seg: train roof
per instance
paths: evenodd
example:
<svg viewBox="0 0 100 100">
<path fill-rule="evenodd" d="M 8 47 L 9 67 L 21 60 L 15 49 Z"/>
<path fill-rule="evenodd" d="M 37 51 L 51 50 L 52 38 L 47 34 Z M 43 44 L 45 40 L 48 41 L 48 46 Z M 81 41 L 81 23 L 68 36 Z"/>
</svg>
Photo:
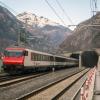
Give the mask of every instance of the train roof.
<svg viewBox="0 0 100 100">
<path fill-rule="evenodd" d="M 79 60 L 74 58 L 63 56 L 61 56 L 55 55 L 55 57 L 66 58 L 64 59 L 76 61 Z"/>
<path fill-rule="evenodd" d="M 78 62 L 78 59 L 70 57 L 69 57 L 66 59 L 73 60 L 77 60 Z"/>
<path fill-rule="evenodd" d="M 54 55 L 47 53 L 39 51 L 34 50 L 26 47 L 27 48 L 23 47 L 13 46 L 15 47 L 8 47 L 4 50 L 25 50 L 36 53 L 45 55 L 52 56 Z"/>
<path fill-rule="evenodd" d="M 43 52 L 30 49 L 28 49 L 26 48 L 25 50 L 29 51 L 40 54 L 51 56 L 54 56 L 51 54 Z"/>
<path fill-rule="evenodd" d="M 9 47 L 4 50 L 25 50 L 25 48 L 21 48 L 13 47 Z"/>
<path fill-rule="evenodd" d="M 66 58 L 68 57 L 58 55 L 54 55 L 55 57 Z"/>
<path fill-rule="evenodd" d="M 9 47 L 5 49 L 8 50 L 25 50 L 36 53 L 44 55 L 52 56 L 57 57 L 68 59 L 71 60 L 69 59 L 76 60 L 74 58 L 70 58 L 63 56 L 56 55 L 43 52 L 34 50 L 29 48 L 19 47 L 15 47 L 17 46 L 13 47 Z"/>
</svg>

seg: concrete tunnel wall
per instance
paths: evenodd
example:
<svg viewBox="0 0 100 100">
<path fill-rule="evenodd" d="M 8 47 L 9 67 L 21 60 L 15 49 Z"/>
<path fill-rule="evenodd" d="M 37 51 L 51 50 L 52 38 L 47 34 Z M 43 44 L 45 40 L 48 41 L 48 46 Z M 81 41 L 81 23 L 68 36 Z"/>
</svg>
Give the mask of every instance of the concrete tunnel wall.
<svg viewBox="0 0 100 100">
<path fill-rule="evenodd" d="M 91 67 L 97 66 L 98 62 L 99 56 L 96 51 L 85 51 L 81 54 L 82 60 L 82 64 L 83 66 L 93 68 Z"/>
</svg>

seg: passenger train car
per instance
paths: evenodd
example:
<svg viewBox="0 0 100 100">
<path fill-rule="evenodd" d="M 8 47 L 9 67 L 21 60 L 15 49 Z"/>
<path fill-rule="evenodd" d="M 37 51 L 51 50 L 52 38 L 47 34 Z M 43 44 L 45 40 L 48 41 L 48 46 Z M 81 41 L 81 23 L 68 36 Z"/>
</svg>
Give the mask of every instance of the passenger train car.
<svg viewBox="0 0 100 100">
<path fill-rule="evenodd" d="M 33 69 L 35 70 L 40 69 L 38 70 L 45 69 L 56 68 L 61 67 L 74 66 L 78 65 L 78 60 L 72 58 L 68 58 L 61 56 L 59 56 L 51 54 L 41 52 L 25 48 L 15 47 L 11 47 L 13 48 L 6 48 L 4 52 L 3 63 L 3 67 L 6 72 L 19 71 L 19 70 L 23 71 L 23 70 L 27 69 L 27 70 L 32 68 Z"/>
</svg>

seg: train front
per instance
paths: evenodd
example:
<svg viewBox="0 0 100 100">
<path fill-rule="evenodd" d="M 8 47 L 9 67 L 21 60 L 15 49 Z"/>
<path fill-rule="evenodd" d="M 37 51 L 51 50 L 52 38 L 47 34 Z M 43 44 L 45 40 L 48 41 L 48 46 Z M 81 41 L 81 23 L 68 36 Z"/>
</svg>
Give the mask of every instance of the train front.
<svg viewBox="0 0 100 100">
<path fill-rule="evenodd" d="M 6 48 L 6 50 L 4 52 L 3 65 L 3 67 L 6 72 L 10 72 L 17 71 L 22 69 L 24 65 L 24 50 L 25 52 L 24 48 Z"/>
</svg>

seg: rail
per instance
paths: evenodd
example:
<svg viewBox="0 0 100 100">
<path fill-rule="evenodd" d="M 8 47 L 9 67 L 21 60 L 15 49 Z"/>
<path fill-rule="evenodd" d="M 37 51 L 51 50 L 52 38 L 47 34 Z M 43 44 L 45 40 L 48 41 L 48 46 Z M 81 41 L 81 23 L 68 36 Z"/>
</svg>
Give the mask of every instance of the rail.
<svg viewBox="0 0 100 100">
<path fill-rule="evenodd" d="M 48 74 L 48 72 L 46 72 L 44 73 L 35 74 L 31 75 L 22 77 L 14 79 L 13 79 L 6 81 L 0 83 L 0 87 L 4 87 L 14 84 L 24 81 L 34 78 L 38 77 L 42 75 Z"/>
<path fill-rule="evenodd" d="M 85 74 L 87 73 L 89 69 L 87 69 L 80 72 L 77 72 L 73 74 L 63 78 L 64 79 L 61 79 L 57 81 L 53 82 L 38 89 L 24 95 L 18 98 L 16 98 L 17 100 L 30 99 L 28 100 L 33 99 L 39 99 L 48 100 L 46 99 L 50 100 L 53 99 L 51 100 L 55 99 L 54 100 L 59 98 L 60 95 L 64 93 L 63 92 L 67 89 L 69 89 L 69 87 L 70 87 L 78 80 Z"/>
</svg>

